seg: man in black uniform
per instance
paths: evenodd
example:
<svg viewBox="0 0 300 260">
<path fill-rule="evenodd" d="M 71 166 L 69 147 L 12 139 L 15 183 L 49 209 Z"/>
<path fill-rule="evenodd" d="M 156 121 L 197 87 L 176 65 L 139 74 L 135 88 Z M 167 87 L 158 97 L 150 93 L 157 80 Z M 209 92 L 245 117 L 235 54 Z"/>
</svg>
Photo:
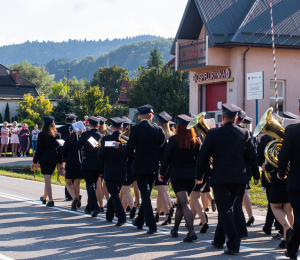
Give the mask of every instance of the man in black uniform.
<svg viewBox="0 0 300 260">
<path fill-rule="evenodd" d="M 100 175 L 103 174 L 101 165 L 101 161 L 97 158 L 98 144 L 99 140 L 102 138 L 102 134 L 99 133 L 98 128 L 99 123 L 100 119 L 96 117 L 92 116 L 89 119 L 89 125 L 91 130 L 83 133 L 78 141 L 74 143 L 75 148 L 78 150 L 84 147 L 84 156 L 83 161 L 81 167 L 81 171 L 83 172 L 86 183 L 86 188 L 88 195 L 88 203 L 86 207 L 85 212 L 92 215 L 92 217 L 97 217 L 99 211 L 99 207 L 97 201 L 95 189 L 96 187 L 96 183 Z"/>
<path fill-rule="evenodd" d="M 65 125 L 58 128 L 57 130 L 61 135 L 61 139 L 65 140 L 66 138 L 70 136 L 70 128 L 72 124 L 73 123 L 74 123 L 77 117 L 73 114 L 65 114 L 66 117 L 65 122 L 66 123 Z M 67 201 L 71 201 L 72 199 L 72 198 L 68 191 L 66 187 L 65 188 L 65 198 Z M 63 162 L 62 166 L 64 169 L 65 165 L 66 158 L 63 158 Z"/>
<path fill-rule="evenodd" d="M 127 155 L 111 147 L 106 146 L 106 142 L 109 141 L 119 142 L 119 138 L 121 133 L 122 128 L 122 124 L 124 120 L 118 117 L 110 118 L 111 121 L 112 135 L 104 136 L 101 140 L 101 146 L 97 153 L 97 157 L 103 162 L 104 168 L 104 179 L 106 183 L 106 187 L 111 196 L 107 204 L 107 209 L 106 218 L 110 223 L 113 218 L 115 212 L 118 219 L 117 226 L 122 226 L 126 221 L 126 216 L 119 196 L 122 186 L 123 180 L 124 182 L 126 178 L 127 168 Z"/>
<path fill-rule="evenodd" d="M 257 171 L 253 176 L 260 176 L 256 164 L 257 156 L 249 133 L 247 129 L 241 128 L 235 125 L 237 114 L 241 109 L 233 104 L 223 104 L 223 113 L 222 117 L 223 127 L 209 130 L 198 155 L 196 169 L 196 178 L 199 182 L 204 178 L 205 171 L 209 164 L 210 157 L 213 157 L 213 170 L 211 174 L 210 182 L 213 189 L 218 212 L 218 223 L 213 244 L 216 248 L 222 248 L 225 241 L 225 233 L 228 238 L 227 245 L 228 249 L 223 252 L 227 254 L 235 254 L 239 253 L 240 243 L 240 239 L 235 224 L 233 213 L 233 206 L 236 199 L 240 192 L 245 186 L 247 182 L 246 169 L 246 163 Z"/>
<path fill-rule="evenodd" d="M 159 162 L 160 154 L 163 154 L 166 142 L 162 128 L 151 124 L 154 112 L 152 105 L 145 105 L 138 108 L 139 113 L 142 121 L 137 125 L 131 127 L 130 137 L 126 146 L 117 142 L 115 148 L 127 154 L 133 153 L 135 149 L 136 158 L 133 171 L 136 176 L 138 187 L 141 193 L 142 203 L 137 218 L 133 221 L 133 225 L 140 229 L 142 229 L 146 219 L 146 225 L 149 227 L 148 234 L 154 234 L 157 230 L 156 222 L 153 213 L 150 196 L 153 185 L 158 173 L 159 167 Z"/>
<path fill-rule="evenodd" d="M 300 241 L 300 180 L 300 162 L 299 158 L 300 152 L 300 124 L 296 124 L 294 125 L 290 125 L 285 128 L 284 140 L 282 146 L 279 156 L 278 169 L 278 178 L 281 179 L 287 178 L 287 190 L 289 194 L 289 200 L 294 212 L 295 222 L 293 233 L 293 235 L 287 233 L 286 237 L 288 248 L 285 255 L 291 259 L 297 259 L 297 257 Z M 287 167 L 290 162 L 290 169 L 287 175 Z M 300 113 L 300 107 L 299 109 L 299 115 Z"/>
</svg>

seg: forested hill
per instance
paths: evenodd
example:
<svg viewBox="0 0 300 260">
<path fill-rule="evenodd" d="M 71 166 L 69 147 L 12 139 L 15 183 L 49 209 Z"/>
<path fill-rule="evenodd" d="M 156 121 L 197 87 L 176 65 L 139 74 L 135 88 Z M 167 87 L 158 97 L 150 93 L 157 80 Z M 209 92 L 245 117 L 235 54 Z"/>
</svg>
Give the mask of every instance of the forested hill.
<svg viewBox="0 0 300 260">
<path fill-rule="evenodd" d="M 142 35 L 134 37 L 127 37 L 123 39 L 103 40 L 96 41 L 78 40 L 69 40 L 66 42 L 60 42 L 46 41 L 40 42 L 36 41 L 32 42 L 28 41 L 24 43 L 5 46 L 0 47 L 0 63 L 8 65 L 21 62 L 26 59 L 29 63 L 43 65 L 54 58 L 57 59 L 66 58 L 72 60 L 76 58 L 81 59 L 88 55 L 92 55 L 95 57 L 109 52 L 125 44 L 130 44 L 142 41 L 159 39 L 161 37 L 150 35 Z"/>
<path fill-rule="evenodd" d="M 174 57 L 170 55 L 170 50 L 174 39 L 170 37 L 169 39 L 149 40 L 148 41 L 136 42 L 132 44 L 126 44 L 120 47 L 115 50 L 109 52 L 108 54 L 102 55 L 96 58 L 94 56 L 90 55 L 81 60 L 75 59 L 71 61 L 67 59 L 53 59 L 45 65 L 47 71 L 51 74 L 55 74 L 55 82 L 65 77 L 67 72 L 66 71 L 69 66 L 70 70 L 70 77 L 76 76 L 77 79 L 86 78 L 91 81 L 93 74 L 99 67 L 103 67 L 107 65 L 107 57 L 109 57 L 109 66 L 116 65 L 128 69 L 131 78 L 134 74 L 133 70 L 135 70 L 140 66 L 146 66 L 148 58 L 149 58 L 150 50 L 153 50 L 155 46 L 161 53 L 164 59 L 165 63 L 169 61 Z"/>
</svg>

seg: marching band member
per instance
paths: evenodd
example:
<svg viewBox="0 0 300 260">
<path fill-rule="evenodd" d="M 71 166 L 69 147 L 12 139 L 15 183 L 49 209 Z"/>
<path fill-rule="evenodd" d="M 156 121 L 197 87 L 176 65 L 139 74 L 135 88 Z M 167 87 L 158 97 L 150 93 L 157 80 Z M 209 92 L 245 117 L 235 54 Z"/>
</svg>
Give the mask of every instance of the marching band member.
<svg viewBox="0 0 300 260">
<path fill-rule="evenodd" d="M 251 165 L 256 172 L 254 176 L 260 175 L 256 163 L 257 156 L 250 136 L 248 131 L 235 125 L 237 118 L 237 113 L 242 110 L 233 104 L 222 104 L 223 111 L 222 119 L 223 127 L 209 130 L 197 158 L 196 175 L 196 179 L 200 182 L 202 181 L 207 167 L 208 167 L 210 158 L 213 157 L 213 170 L 211 176 L 210 182 L 213 189 L 218 212 L 218 223 L 212 245 L 217 248 L 222 248 L 225 241 L 225 233 L 228 238 L 227 245 L 228 249 L 223 252 L 226 254 L 239 254 L 240 240 L 235 223 L 235 219 L 232 212 L 234 203 L 241 191 L 245 186 L 247 182 L 246 169 L 246 161 Z"/>
<path fill-rule="evenodd" d="M 157 230 L 156 222 L 153 213 L 150 196 L 153 185 L 158 173 L 160 156 L 164 151 L 166 142 L 164 133 L 160 127 L 151 124 L 154 112 L 152 105 L 145 105 L 138 108 L 140 116 L 141 122 L 131 128 L 130 136 L 127 145 L 121 144 L 118 142 L 115 143 L 115 148 L 127 154 L 133 153 L 134 149 L 136 156 L 134 168 L 134 172 L 140 192 L 141 192 L 142 202 L 137 218 L 133 221 L 133 225 L 142 230 L 145 220 L 148 227 L 149 227 L 148 234 L 154 234 Z"/>
<path fill-rule="evenodd" d="M 160 225 L 166 225 L 171 222 L 171 220 L 174 210 L 172 206 L 172 204 L 168 198 L 169 197 L 169 193 L 167 193 L 167 189 L 165 189 L 169 186 L 167 184 L 168 180 L 159 181 L 157 177 L 155 182 L 155 186 L 156 186 L 158 192 L 157 205 L 156 222 L 159 222 L 159 216 L 162 209 L 166 217 L 162 224 Z M 166 137 L 167 142 L 168 141 L 170 137 L 174 135 L 174 133 L 170 131 L 169 122 L 172 118 L 169 114 L 164 111 L 158 115 L 158 118 L 157 125 L 161 127 Z"/>
<path fill-rule="evenodd" d="M 177 209 L 175 215 L 175 224 L 170 234 L 174 237 L 178 237 L 178 229 L 184 215 L 184 217 L 189 231 L 183 241 L 186 242 L 192 242 L 193 240 L 197 240 L 197 236 L 194 231 L 193 222 L 193 215 L 189 205 L 189 201 L 188 197 L 191 193 L 195 186 L 195 173 L 196 159 L 200 148 L 200 144 L 193 129 L 187 129 L 187 126 L 192 119 L 192 118 L 186 115 L 178 115 L 178 123 L 176 129 L 176 135 L 170 138 L 162 161 L 161 171 L 158 179 L 163 182 L 163 179 L 171 179 L 172 186 L 178 200 L 177 205 Z"/>
<path fill-rule="evenodd" d="M 74 148 L 78 150 L 84 147 L 84 156 L 83 161 L 81 166 L 81 170 L 83 173 L 84 178 L 86 182 L 86 188 L 88 196 L 88 203 L 85 209 L 85 213 L 89 214 L 93 217 L 97 217 L 99 211 L 99 207 L 97 201 L 96 193 L 95 189 L 97 188 L 96 184 L 98 180 L 100 175 L 103 174 L 101 164 L 101 160 L 97 159 L 98 143 L 101 138 L 102 138 L 102 134 L 98 132 L 98 126 L 100 119 L 94 116 L 90 116 L 88 120 L 89 124 L 91 130 L 83 133 L 78 141 L 74 143 Z"/>
<path fill-rule="evenodd" d="M 54 202 L 52 197 L 51 178 L 57 164 L 61 164 L 62 162 L 61 150 L 58 143 L 57 144 L 57 139 L 60 139 L 60 134 L 56 130 L 54 120 L 55 120 L 53 116 L 43 116 L 44 123 L 41 131 L 38 136 L 37 149 L 31 166 L 32 170 L 38 162 L 40 163 L 41 173 L 43 174 L 45 182 L 45 188 L 44 195 L 40 199 L 42 203 L 49 207 L 54 207 Z M 47 204 L 46 203 L 47 196 L 49 200 Z"/>
</svg>

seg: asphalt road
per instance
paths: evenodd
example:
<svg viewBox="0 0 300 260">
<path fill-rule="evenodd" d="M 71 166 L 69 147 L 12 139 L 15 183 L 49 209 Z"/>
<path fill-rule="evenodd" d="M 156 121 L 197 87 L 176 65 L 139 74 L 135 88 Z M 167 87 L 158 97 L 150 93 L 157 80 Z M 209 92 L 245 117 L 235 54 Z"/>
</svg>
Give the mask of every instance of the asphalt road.
<svg viewBox="0 0 300 260">
<path fill-rule="evenodd" d="M 49 208 L 42 205 L 39 199 L 43 192 L 44 184 L 36 182 L 0 176 L 0 259 L 120 259 L 197 259 L 202 257 L 216 260 L 231 259 L 285 259 L 283 250 L 277 248 L 280 241 L 269 236 L 265 236 L 261 230 L 264 219 L 263 212 L 257 212 L 255 223 L 249 230 L 249 239 L 242 242 L 241 250 L 239 256 L 230 256 L 224 255 L 222 250 L 217 250 L 210 245 L 215 230 L 217 214 L 212 212 L 208 213 L 210 227 L 207 234 L 200 234 L 199 218 L 195 220 L 195 226 L 198 236 L 198 241 L 191 243 L 181 242 L 187 231 L 183 224 L 180 228 L 179 238 L 172 238 L 169 233 L 172 225 L 165 227 L 158 226 L 158 233 L 151 235 L 147 235 L 146 230 L 138 230 L 130 224 L 129 218 L 128 224 L 121 227 L 115 226 L 115 222 L 111 223 L 106 222 L 103 214 L 93 218 L 83 213 L 84 207 L 81 208 L 76 212 L 70 211 L 70 202 L 64 202 L 64 187 L 52 185 L 55 204 L 55 208 Z M 83 200 L 83 206 L 86 204 L 86 192 L 82 190 Z"/>
<path fill-rule="evenodd" d="M 3 157 L 3 155 L 0 159 L 0 166 L 30 166 L 32 162 L 32 157 Z"/>
</svg>

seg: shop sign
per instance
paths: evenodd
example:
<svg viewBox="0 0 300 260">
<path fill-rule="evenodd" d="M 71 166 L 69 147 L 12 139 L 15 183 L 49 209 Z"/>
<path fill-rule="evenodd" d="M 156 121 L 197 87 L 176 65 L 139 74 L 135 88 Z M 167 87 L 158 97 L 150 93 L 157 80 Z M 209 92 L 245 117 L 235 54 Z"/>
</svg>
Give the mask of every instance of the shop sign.
<svg viewBox="0 0 300 260">
<path fill-rule="evenodd" d="M 230 69 L 227 69 L 218 71 L 204 73 L 198 74 L 194 74 L 193 76 L 193 80 L 195 83 L 199 82 L 212 80 L 219 79 L 223 79 L 230 78 L 231 74 L 231 70 Z"/>
</svg>

